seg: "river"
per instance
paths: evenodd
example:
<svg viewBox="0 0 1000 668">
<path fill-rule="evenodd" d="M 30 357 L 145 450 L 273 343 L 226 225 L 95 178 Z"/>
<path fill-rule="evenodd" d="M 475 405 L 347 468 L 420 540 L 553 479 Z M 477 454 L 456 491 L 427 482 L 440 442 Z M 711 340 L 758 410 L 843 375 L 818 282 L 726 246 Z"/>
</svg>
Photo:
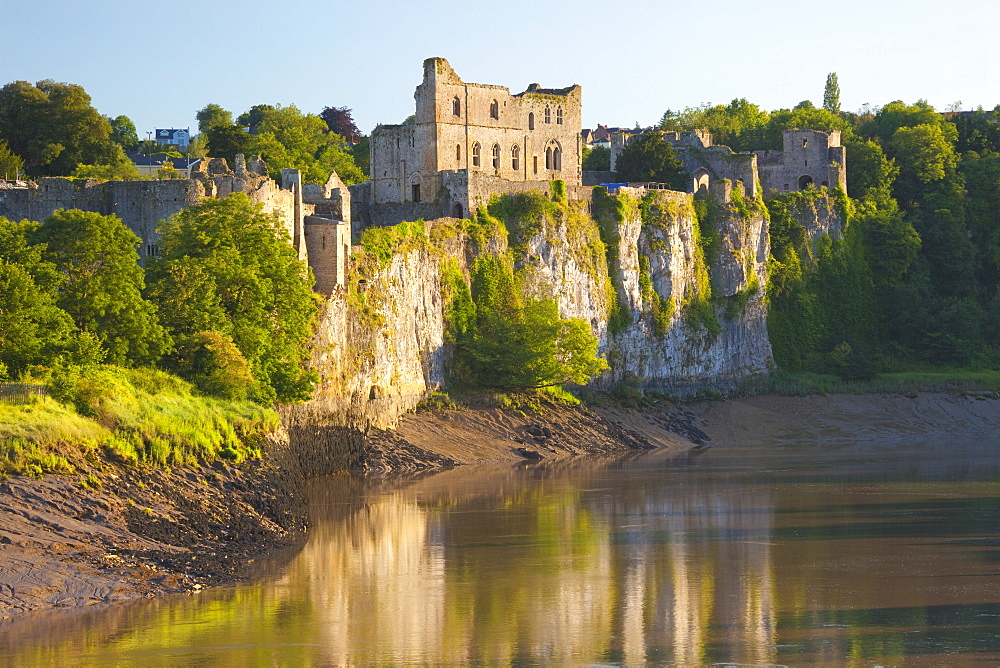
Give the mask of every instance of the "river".
<svg viewBox="0 0 1000 668">
<path fill-rule="evenodd" d="M 523 664 L 704 664 L 955 665 L 1000 662 L 1000 453 L 993 442 L 933 442 L 916 437 L 890 446 L 873 441 L 820 447 L 812 443 L 712 448 L 697 454 L 461 468 L 405 482 L 373 483 L 343 475 L 312 481 L 310 492 L 314 526 L 302 551 L 267 567 L 253 584 L 79 613 L 48 614 L 0 627 L 0 661 L 15 665 L 122 665 Z"/>
</svg>

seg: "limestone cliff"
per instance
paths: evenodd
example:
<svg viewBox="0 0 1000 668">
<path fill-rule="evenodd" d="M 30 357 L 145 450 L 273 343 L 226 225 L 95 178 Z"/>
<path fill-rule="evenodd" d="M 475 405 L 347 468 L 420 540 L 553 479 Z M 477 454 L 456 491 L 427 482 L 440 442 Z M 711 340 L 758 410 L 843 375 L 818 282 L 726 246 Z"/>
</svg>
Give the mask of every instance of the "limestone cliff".
<svg viewBox="0 0 1000 668">
<path fill-rule="evenodd" d="M 468 279 L 468 268 L 477 253 L 512 253 L 525 293 L 556 298 L 562 317 L 580 317 L 590 324 L 612 368 L 593 384 L 607 390 L 624 384 L 637 389 L 666 389 L 694 383 L 709 383 L 766 371 L 772 362 L 766 327 L 766 304 L 763 292 L 769 250 L 767 216 L 760 201 L 746 202 L 724 182 L 713 191 L 714 199 L 695 201 L 691 194 L 622 188 L 616 196 L 596 194 L 591 215 L 584 205 L 552 204 L 540 208 L 509 206 L 480 216 L 495 227 L 447 219 L 384 229 L 377 248 L 355 247 L 348 290 L 333 294 L 326 303 L 316 337 L 313 362 L 322 379 L 315 399 L 306 410 L 350 426 L 387 426 L 445 381 L 450 354 L 445 327 L 449 290 L 444 271 L 459 272 Z"/>
</svg>

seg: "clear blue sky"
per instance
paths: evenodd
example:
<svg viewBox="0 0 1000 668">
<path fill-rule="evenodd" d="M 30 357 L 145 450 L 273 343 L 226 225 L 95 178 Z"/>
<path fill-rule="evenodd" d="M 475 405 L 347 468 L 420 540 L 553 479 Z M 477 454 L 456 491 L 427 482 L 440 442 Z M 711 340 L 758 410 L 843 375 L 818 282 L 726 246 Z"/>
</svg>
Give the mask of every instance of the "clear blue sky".
<svg viewBox="0 0 1000 668">
<path fill-rule="evenodd" d="M 420 81 L 423 58 L 441 55 L 468 81 L 506 85 L 517 93 L 534 81 L 548 87 L 582 84 L 584 96 L 584 126 L 652 124 L 667 110 L 745 97 L 768 110 L 790 107 L 805 99 L 821 104 L 826 74 L 838 72 L 843 109 L 925 98 L 939 109 L 960 100 L 964 109 L 1000 104 L 1000 1 L 984 0 L 945 3 L 922 0 L 847 0 L 823 5 L 769 0 L 694 2 L 638 0 L 628 3 L 552 0 L 483 2 L 454 0 L 343 2 L 332 0 L 213 2 L 189 0 L 154 3 L 137 0 L 0 0 L 0 23 L 4 46 L 0 64 L 0 81 L 52 79 L 83 85 L 102 114 L 130 116 L 141 136 L 157 127 L 196 127 L 195 111 L 212 101 L 238 114 L 257 103 L 284 104 L 317 114 L 325 106 L 350 106 L 359 127 L 368 133 L 377 122 L 397 123 L 413 112 L 413 90 Z"/>
</svg>

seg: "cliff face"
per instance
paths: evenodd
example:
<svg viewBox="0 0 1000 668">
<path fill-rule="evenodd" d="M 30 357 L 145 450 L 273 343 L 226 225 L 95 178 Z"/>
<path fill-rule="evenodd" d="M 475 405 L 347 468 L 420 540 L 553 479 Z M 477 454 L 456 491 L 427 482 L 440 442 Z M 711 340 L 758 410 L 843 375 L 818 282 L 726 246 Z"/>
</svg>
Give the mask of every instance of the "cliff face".
<svg viewBox="0 0 1000 668">
<path fill-rule="evenodd" d="M 381 260 L 356 248 L 349 291 L 335 294 L 327 301 L 316 338 L 313 362 L 322 379 L 315 399 L 306 409 L 342 425 L 387 427 L 445 380 L 450 351 L 446 341 L 447 281 L 441 280 L 445 264 L 464 273 L 477 252 L 507 252 L 509 240 L 525 294 L 556 298 L 562 317 L 581 318 L 590 324 L 612 368 L 593 384 L 606 390 L 624 385 L 639 389 L 669 389 L 688 384 L 713 382 L 766 371 L 773 360 L 767 336 L 764 291 L 768 251 L 767 217 L 757 201 L 745 206 L 738 192 L 728 203 L 729 192 L 716 191 L 716 200 L 695 203 L 690 194 L 623 189 L 617 196 L 595 201 L 594 216 L 564 203 L 529 225 L 513 224 L 517 232 L 473 240 L 456 220 L 431 221 L 427 234 L 396 241 L 393 254 Z"/>
</svg>

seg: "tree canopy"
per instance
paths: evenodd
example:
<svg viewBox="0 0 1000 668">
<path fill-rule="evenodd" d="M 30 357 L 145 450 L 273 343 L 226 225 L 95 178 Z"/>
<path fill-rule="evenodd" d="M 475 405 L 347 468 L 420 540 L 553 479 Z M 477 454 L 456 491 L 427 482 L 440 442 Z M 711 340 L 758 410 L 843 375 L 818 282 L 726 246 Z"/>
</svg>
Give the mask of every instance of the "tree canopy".
<svg viewBox="0 0 1000 668">
<path fill-rule="evenodd" d="M 509 255 L 484 255 L 477 258 L 472 270 L 471 305 L 450 307 L 450 313 L 466 313 L 461 319 L 453 322 L 457 330 L 457 351 L 460 374 L 465 380 L 475 385 L 494 388 L 525 389 L 564 384 L 584 384 L 608 368 L 606 360 L 597 355 L 598 342 L 585 320 L 560 318 L 556 302 L 552 299 L 524 299 L 520 295 Z"/>
<path fill-rule="evenodd" d="M 77 328 L 95 335 L 106 352 L 108 363 L 127 366 L 153 364 L 171 347 L 170 338 L 158 322 L 155 306 L 142 297 L 145 281 L 136 248 L 141 240 L 116 217 L 77 210 L 57 210 L 28 237 L 34 243 L 43 244 L 42 259 L 53 264 L 60 277 L 57 292 L 57 305 L 69 314 Z"/>
<path fill-rule="evenodd" d="M 0 88 L 0 139 L 5 140 L 10 150 L 24 161 L 26 171 L 33 176 L 68 175 L 80 164 L 116 164 L 126 159 L 119 145 L 112 140 L 112 124 L 91 105 L 91 98 L 81 86 L 45 80 L 34 85 L 24 81 L 15 81 Z"/>
<path fill-rule="evenodd" d="M 240 370 L 240 362 L 224 342 L 230 339 L 246 361 L 259 386 L 251 388 L 257 400 L 293 401 L 307 399 L 311 394 L 314 374 L 306 368 L 307 347 L 318 305 L 312 291 L 312 272 L 296 256 L 281 222 L 239 192 L 223 200 L 209 200 L 171 216 L 159 229 L 161 256 L 149 262 L 150 298 L 159 306 L 166 324 L 177 341 L 177 351 L 168 362 L 182 375 L 204 383 L 214 374 L 206 368 L 207 350 L 217 366 L 225 363 L 230 370 Z"/>
<path fill-rule="evenodd" d="M 635 138 L 626 146 L 617 159 L 616 170 L 620 179 L 631 182 L 654 182 L 667 184 L 678 190 L 687 190 L 689 178 L 675 150 L 663 137 L 662 133 L 653 131 L 641 135 Z"/>
<path fill-rule="evenodd" d="M 283 168 L 295 168 L 301 171 L 306 182 L 324 183 L 333 170 L 348 184 L 358 183 L 366 178 L 355 162 L 352 152 L 342 136 L 331 132 L 327 124 L 319 115 L 302 113 L 295 105 L 288 106 L 260 104 L 240 116 L 237 123 L 223 122 L 220 115 L 218 122 L 206 129 L 209 156 L 231 159 L 237 153 L 261 155 L 268 166 L 271 176 L 277 178 Z M 243 131 L 246 126 L 250 132 Z"/>
</svg>

